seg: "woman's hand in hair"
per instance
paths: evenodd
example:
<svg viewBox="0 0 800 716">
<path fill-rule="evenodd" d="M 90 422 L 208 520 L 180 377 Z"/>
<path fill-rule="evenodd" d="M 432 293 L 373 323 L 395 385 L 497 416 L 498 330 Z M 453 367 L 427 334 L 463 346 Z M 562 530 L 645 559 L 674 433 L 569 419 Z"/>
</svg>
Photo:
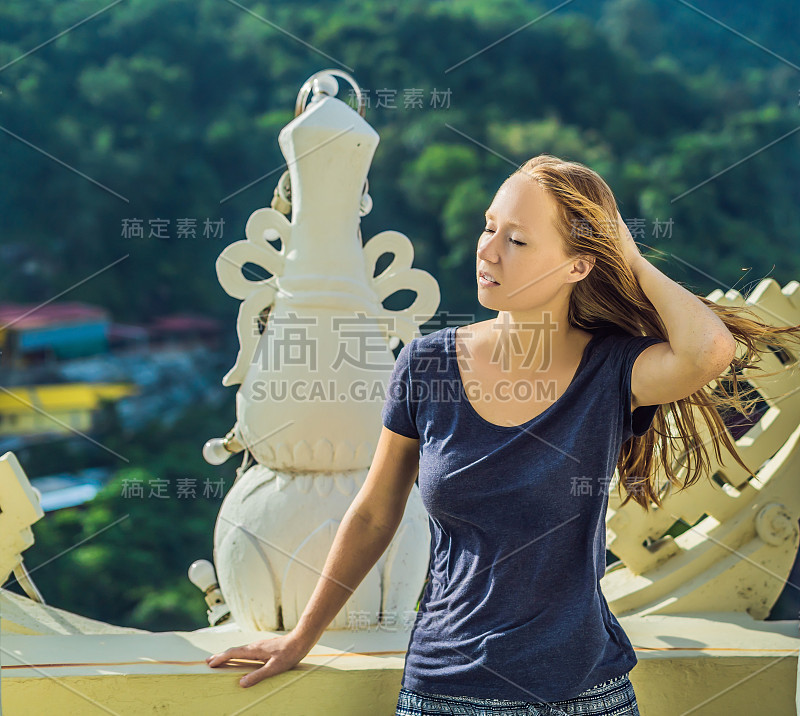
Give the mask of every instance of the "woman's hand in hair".
<svg viewBox="0 0 800 716">
<path fill-rule="evenodd" d="M 619 229 L 622 253 L 629 266 L 634 270 L 638 262 L 644 260 L 634 240 L 628 227 L 622 218 L 621 214 L 617 210 L 617 218 Z"/>
</svg>

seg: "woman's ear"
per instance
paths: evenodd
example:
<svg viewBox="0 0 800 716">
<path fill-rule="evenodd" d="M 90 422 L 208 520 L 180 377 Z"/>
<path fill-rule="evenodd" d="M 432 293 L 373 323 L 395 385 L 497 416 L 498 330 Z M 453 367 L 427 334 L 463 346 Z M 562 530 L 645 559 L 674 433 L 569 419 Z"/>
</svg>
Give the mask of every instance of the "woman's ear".
<svg viewBox="0 0 800 716">
<path fill-rule="evenodd" d="M 589 274 L 595 263 L 595 257 L 591 255 L 580 255 L 574 262 L 570 276 L 574 282 L 582 280 Z"/>
</svg>

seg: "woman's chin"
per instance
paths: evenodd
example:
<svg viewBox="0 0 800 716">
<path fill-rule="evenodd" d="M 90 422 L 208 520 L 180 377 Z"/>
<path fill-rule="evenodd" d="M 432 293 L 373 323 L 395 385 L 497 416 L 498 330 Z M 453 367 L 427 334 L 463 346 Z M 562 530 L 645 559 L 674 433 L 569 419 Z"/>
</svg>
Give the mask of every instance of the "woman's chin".
<svg viewBox="0 0 800 716">
<path fill-rule="evenodd" d="M 480 305 L 488 309 L 493 310 L 501 310 L 496 299 L 493 300 L 491 297 L 483 295 L 483 292 L 479 290 L 477 296 L 478 294 L 478 301 Z"/>
</svg>

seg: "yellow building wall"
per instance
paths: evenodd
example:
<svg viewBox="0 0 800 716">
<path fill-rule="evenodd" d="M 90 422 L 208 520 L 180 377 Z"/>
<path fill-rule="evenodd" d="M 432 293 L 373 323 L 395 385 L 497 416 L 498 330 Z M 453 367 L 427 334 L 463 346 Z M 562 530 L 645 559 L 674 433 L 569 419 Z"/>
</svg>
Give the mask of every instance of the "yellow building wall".
<svg viewBox="0 0 800 716">
<path fill-rule="evenodd" d="M 115 401 L 138 392 L 137 386 L 130 384 L 100 384 L 77 383 L 73 384 L 22 387 L 14 387 L 0 393 L 0 436 L 23 435 L 33 435 L 47 433 L 69 433 L 75 430 L 86 432 L 91 428 L 93 412 L 99 408 L 101 401 Z"/>
</svg>

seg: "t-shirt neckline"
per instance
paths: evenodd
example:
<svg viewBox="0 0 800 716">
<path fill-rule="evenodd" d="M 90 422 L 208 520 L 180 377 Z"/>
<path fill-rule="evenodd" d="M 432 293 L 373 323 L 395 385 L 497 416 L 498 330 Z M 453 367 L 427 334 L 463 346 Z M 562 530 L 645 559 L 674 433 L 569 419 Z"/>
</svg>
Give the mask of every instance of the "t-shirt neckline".
<svg viewBox="0 0 800 716">
<path fill-rule="evenodd" d="M 460 398 L 466 405 L 467 410 L 481 423 L 496 430 L 506 432 L 523 430 L 529 427 L 553 411 L 567 398 L 574 387 L 587 362 L 591 346 L 603 331 L 597 330 L 585 347 L 577 369 L 567 388 L 562 395 L 540 413 L 527 421 L 516 425 L 498 425 L 487 420 L 478 413 L 467 396 L 458 364 L 455 342 L 456 331 L 460 326 L 450 326 L 448 333 L 448 344 L 451 372 L 454 376 L 459 389 Z"/>
</svg>

